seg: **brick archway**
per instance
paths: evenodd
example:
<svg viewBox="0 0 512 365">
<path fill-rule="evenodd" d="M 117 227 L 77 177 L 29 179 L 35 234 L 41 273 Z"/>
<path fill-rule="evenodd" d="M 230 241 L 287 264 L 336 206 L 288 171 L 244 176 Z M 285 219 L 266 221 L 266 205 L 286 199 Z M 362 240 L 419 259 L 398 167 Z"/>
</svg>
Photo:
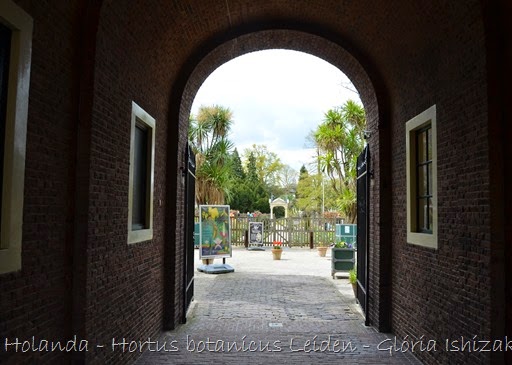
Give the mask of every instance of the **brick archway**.
<svg viewBox="0 0 512 365">
<path fill-rule="evenodd" d="M 188 123 L 191 107 L 195 96 L 201 85 L 214 70 L 230 60 L 251 52 L 269 49 L 285 49 L 305 52 L 323 59 L 341 70 L 352 81 L 359 93 L 367 115 L 368 129 L 372 132 L 368 142 L 372 147 L 372 159 L 373 181 L 371 195 L 371 209 L 370 232 L 372 247 L 369 252 L 370 268 L 370 291 L 376 295 L 370 296 L 370 324 L 384 331 L 390 330 L 390 312 L 383 309 L 391 307 L 390 282 L 390 248 L 391 244 L 389 226 L 376 224 L 379 217 L 391 217 L 391 203 L 384 198 L 389 195 L 382 190 L 391 185 L 383 181 L 389 181 L 390 170 L 388 166 L 390 146 L 387 112 L 388 108 L 386 94 L 381 86 L 380 76 L 374 71 L 370 74 L 360 61 L 343 46 L 328 39 L 328 34 L 319 35 L 314 33 L 297 29 L 284 29 L 276 27 L 276 29 L 258 30 L 235 36 L 219 44 L 216 39 L 201 47 L 203 54 L 192 56 L 182 74 L 183 89 L 175 90 L 175 95 L 179 97 L 178 123 L 180 131 L 174 134 L 180 138 L 177 142 L 178 147 L 185 143 L 183 129 L 188 130 Z M 358 51 L 347 45 L 356 55 Z M 371 65 L 367 65 L 368 69 L 373 69 Z M 317 30 L 322 27 L 312 27 Z"/>
</svg>

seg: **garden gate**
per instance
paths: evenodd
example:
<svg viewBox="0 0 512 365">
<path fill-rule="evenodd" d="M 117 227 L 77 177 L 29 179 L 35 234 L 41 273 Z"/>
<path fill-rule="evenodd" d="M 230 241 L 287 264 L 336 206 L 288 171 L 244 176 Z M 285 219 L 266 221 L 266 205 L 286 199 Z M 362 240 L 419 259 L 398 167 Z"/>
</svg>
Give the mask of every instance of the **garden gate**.
<svg viewBox="0 0 512 365">
<path fill-rule="evenodd" d="M 368 292 L 369 288 L 368 261 L 369 242 L 368 237 L 369 223 L 369 180 L 370 170 L 369 172 L 370 158 L 369 147 L 368 144 L 359 156 L 357 160 L 357 298 L 362 308 L 365 315 L 365 324 L 369 325 L 368 308 Z"/>
<path fill-rule="evenodd" d="M 194 295 L 194 232 L 195 210 L 195 156 L 189 145 L 187 145 L 186 156 L 187 169 L 184 171 L 185 175 L 185 227 L 186 227 L 184 240 L 185 244 L 185 258 L 183 278 L 184 280 L 184 296 L 183 294 L 184 308 L 182 322 L 186 323 L 186 313 Z"/>
</svg>

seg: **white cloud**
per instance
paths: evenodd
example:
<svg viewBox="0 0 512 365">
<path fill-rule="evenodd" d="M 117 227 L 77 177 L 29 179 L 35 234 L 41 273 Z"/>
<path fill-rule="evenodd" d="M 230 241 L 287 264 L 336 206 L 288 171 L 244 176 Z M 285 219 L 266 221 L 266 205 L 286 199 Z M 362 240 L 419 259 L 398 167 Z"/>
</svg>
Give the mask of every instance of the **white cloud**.
<svg viewBox="0 0 512 365">
<path fill-rule="evenodd" d="M 283 163 L 291 166 L 295 171 L 299 172 L 302 165 L 303 165 L 310 171 L 311 165 L 315 160 L 315 149 L 300 149 L 296 150 L 290 149 L 285 149 L 280 151 L 280 157 Z"/>
<path fill-rule="evenodd" d="M 342 83 L 349 82 L 346 76 L 339 70 L 330 64 L 316 57 L 304 53 L 284 50 L 270 50 L 251 53 L 234 59 L 222 65 L 209 76 L 198 91 L 192 107 L 192 114 L 196 113 L 199 106 L 216 104 L 228 107 L 233 111 L 234 123 L 230 137 L 240 152 L 254 144 L 265 144 L 270 151 L 277 153 L 283 162 L 298 170 L 302 164 L 308 164 L 315 153 L 304 149 L 307 135 L 322 121 L 324 113 L 333 107 L 342 105 L 348 99 L 359 100 L 358 96 L 342 87 Z"/>
</svg>

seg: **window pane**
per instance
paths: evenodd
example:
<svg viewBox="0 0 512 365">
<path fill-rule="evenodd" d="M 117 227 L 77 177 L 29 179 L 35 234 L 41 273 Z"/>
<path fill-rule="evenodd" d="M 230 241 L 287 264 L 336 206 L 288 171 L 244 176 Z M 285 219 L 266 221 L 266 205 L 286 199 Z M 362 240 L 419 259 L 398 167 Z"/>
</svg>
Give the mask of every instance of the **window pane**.
<svg viewBox="0 0 512 365">
<path fill-rule="evenodd" d="M 430 164 L 428 165 L 418 166 L 418 179 L 417 183 L 418 189 L 418 197 L 423 197 L 427 195 L 428 195 L 427 178 L 428 177 L 427 173 L 427 169 Z"/>
<path fill-rule="evenodd" d="M 148 131 L 136 125 L 135 131 L 134 152 L 134 159 L 133 194 L 132 221 L 132 230 L 138 230 L 147 228 L 146 216 L 147 188 L 147 180 L 148 140 Z"/>
<path fill-rule="evenodd" d="M 417 135 L 417 153 L 418 163 L 422 163 L 426 161 L 427 151 L 426 152 L 427 146 L 427 135 L 426 131 L 422 131 L 424 132 L 419 132 Z"/>
<path fill-rule="evenodd" d="M 432 159 L 432 129 L 430 126 L 427 132 L 428 132 L 428 146 L 427 157 L 430 162 Z"/>
<path fill-rule="evenodd" d="M 428 190 L 426 195 L 432 195 L 433 187 L 433 180 L 432 167 L 433 167 L 432 163 L 430 163 L 427 165 L 428 171 Z"/>
<path fill-rule="evenodd" d="M 5 143 L 6 114 L 9 67 L 12 31 L 4 25 L 0 24 L 0 209 L 2 206 L 2 196 L 4 176 L 4 167 L 3 163 L 4 159 Z"/>
<path fill-rule="evenodd" d="M 430 231 L 432 231 L 433 225 L 433 205 L 432 198 L 429 198 L 428 201 L 428 213 L 429 211 L 428 218 L 428 224 L 429 222 L 428 229 Z"/>
<path fill-rule="evenodd" d="M 421 198 L 419 199 L 418 200 L 418 220 L 417 224 L 418 228 L 418 231 L 423 231 L 428 230 L 428 216 L 427 209 L 428 211 L 427 199 Z"/>
</svg>

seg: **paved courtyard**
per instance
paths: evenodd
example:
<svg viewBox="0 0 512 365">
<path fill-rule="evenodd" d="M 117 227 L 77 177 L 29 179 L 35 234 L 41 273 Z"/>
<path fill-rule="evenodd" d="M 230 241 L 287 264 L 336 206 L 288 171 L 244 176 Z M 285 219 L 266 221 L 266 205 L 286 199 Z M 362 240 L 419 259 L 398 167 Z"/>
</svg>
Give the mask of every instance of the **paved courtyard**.
<svg viewBox="0 0 512 365">
<path fill-rule="evenodd" d="M 165 333 L 159 341 L 162 351 L 146 352 L 137 364 L 318 364 L 420 364 L 411 354 L 387 350 L 393 345 L 393 335 L 377 333 L 374 329 L 364 326 L 364 321 L 347 278 L 331 279 L 330 256 L 321 259 L 315 250 L 295 248 L 291 249 L 285 248 L 280 261 L 273 261 L 271 251 L 248 251 L 242 248 L 235 248 L 227 263 L 234 267 L 235 273 L 214 275 L 197 272 L 195 282 L 195 298 L 188 315 L 187 323 L 174 331 Z M 196 249 L 196 267 L 201 264 Z"/>
</svg>

